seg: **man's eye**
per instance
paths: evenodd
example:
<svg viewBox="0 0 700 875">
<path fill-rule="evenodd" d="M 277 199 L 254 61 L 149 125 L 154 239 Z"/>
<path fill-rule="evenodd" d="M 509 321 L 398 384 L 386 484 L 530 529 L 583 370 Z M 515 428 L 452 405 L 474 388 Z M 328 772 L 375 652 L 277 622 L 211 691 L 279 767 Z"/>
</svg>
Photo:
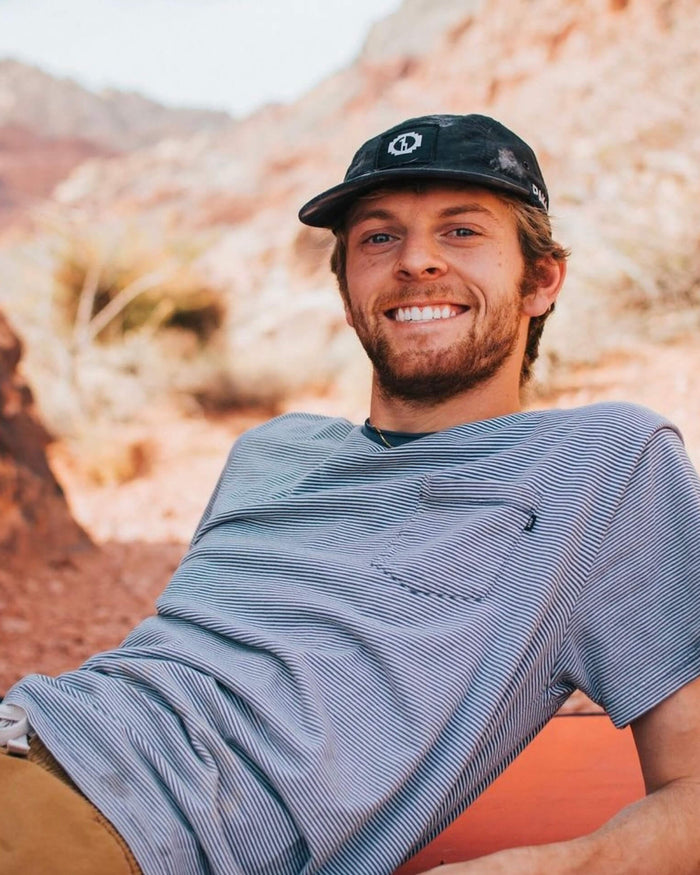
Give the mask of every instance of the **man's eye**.
<svg viewBox="0 0 700 875">
<path fill-rule="evenodd" d="M 379 245 L 389 242 L 392 238 L 389 234 L 381 232 L 377 232 L 368 236 L 365 241 L 371 243 Z"/>
<path fill-rule="evenodd" d="M 458 228 L 454 229 L 450 233 L 457 237 L 467 237 L 474 236 L 476 232 L 469 228 L 463 227 Z"/>
</svg>

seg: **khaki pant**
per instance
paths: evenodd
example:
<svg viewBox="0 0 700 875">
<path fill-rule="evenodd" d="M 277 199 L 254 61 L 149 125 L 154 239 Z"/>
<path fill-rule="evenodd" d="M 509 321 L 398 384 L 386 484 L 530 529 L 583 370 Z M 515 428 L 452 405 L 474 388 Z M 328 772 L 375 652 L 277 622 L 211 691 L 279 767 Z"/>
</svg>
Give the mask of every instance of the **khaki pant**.
<svg viewBox="0 0 700 875">
<path fill-rule="evenodd" d="M 13 756 L 0 748 L 0 875 L 141 875 L 141 871 L 127 845 L 111 824 L 81 793 L 39 740 L 33 738 L 28 758 Z"/>
</svg>

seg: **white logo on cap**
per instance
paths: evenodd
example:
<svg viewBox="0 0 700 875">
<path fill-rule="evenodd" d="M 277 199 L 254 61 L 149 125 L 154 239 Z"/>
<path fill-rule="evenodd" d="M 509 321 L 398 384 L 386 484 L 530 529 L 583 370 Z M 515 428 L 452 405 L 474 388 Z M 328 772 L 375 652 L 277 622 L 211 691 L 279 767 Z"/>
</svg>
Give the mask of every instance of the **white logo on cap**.
<svg viewBox="0 0 700 875">
<path fill-rule="evenodd" d="M 422 142 L 422 134 L 415 132 L 406 132 L 400 134 L 392 140 L 388 147 L 388 152 L 393 155 L 398 156 L 408 155 L 420 147 Z"/>
<path fill-rule="evenodd" d="M 548 206 L 546 197 L 544 193 L 535 183 L 531 183 L 533 193 L 547 211 Z"/>
</svg>

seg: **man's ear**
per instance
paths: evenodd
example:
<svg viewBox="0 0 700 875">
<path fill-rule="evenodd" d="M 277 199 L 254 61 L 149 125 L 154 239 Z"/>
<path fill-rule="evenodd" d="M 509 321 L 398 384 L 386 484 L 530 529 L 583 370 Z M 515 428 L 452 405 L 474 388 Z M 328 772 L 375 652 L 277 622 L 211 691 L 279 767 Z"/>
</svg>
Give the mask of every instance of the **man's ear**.
<svg viewBox="0 0 700 875">
<path fill-rule="evenodd" d="M 345 316 L 346 321 L 349 326 L 354 329 L 354 323 L 351 311 L 349 306 L 347 302 L 344 302 L 344 306 Z"/>
<path fill-rule="evenodd" d="M 532 317 L 540 316 L 545 313 L 554 305 L 565 279 L 567 270 L 566 260 L 558 260 L 551 257 L 539 260 L 535 266 L 535 283 L 529 293 L 522 298 L 522 310 L 525 315 Z"/>
</svg>

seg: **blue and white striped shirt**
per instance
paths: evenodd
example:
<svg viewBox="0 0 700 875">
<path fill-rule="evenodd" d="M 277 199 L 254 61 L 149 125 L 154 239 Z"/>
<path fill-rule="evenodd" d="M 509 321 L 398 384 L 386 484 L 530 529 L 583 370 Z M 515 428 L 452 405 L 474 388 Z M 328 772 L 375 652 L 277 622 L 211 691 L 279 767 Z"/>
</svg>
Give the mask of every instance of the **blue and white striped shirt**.
<svg viewBox="0 0 700 875">
<path fill-rule="evenodd" d="M 499 774 L 577 686 L 605 707 L 616 725 L 626 725 L 700 673 L 700 486 L 673 427 L 644 408 L 607 404 L 574 410 L 520 413 L 452 428 L 388 450 L 345 420 L 308 415 L 286 415 L 249 432 L 236 443 L 187 554 L 157 604 L 157 615 L 141 623 L 117 649 L 93 657 L 81 669 L 53 679 L 33 674 L 15 687 L 6 700 L 24 707 L 40 737 L 84 792 L 123 834 L 146 875 L 209 873 L 259 875 L 387 873 L 441 830 Z"/>
</svg>

